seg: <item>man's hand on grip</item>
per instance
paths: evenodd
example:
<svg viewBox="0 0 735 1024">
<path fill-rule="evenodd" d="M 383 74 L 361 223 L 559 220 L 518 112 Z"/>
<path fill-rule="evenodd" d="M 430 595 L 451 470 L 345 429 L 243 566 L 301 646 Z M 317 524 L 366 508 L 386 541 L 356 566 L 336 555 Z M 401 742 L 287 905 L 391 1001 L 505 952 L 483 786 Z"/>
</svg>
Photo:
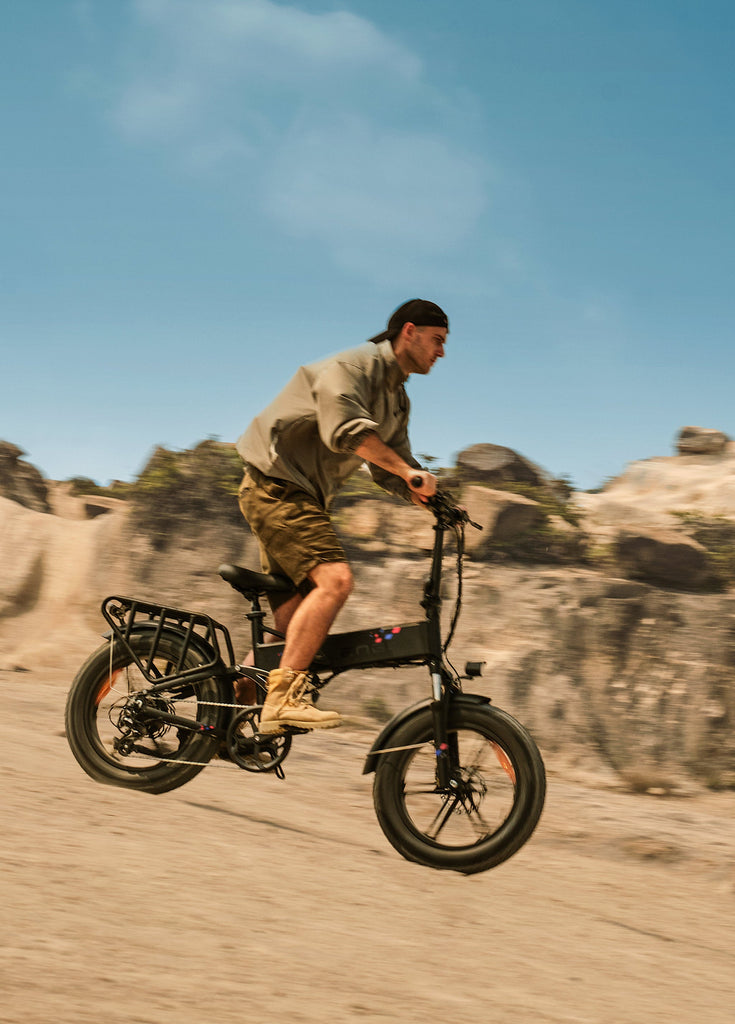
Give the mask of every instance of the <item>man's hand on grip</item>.
<svg viewBox="0 0 735 1024">
<path fill-rule="evenodd" d="M 418 505 L 425 505 L 428 498 L 434 495 L 437 489 L 437 478 L 432 474 L 423 470 L 412 469 L 410 475 L 407 476 L 406 481 L 411 492 L 411 500 Z"/>
</svg>

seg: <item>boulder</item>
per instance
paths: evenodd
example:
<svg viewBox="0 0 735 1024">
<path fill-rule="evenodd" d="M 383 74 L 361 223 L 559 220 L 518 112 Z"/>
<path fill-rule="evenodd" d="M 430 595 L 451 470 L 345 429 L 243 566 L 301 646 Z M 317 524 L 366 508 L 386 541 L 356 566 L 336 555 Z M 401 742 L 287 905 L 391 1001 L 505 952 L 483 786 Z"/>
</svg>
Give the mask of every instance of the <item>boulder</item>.
<svg viewBox="0 0 735 1024">
<path fill-rule="evenodd" d="M 45 513 L 50 511 L 47 499 L 47 489 L 42 474 L 33 466 L 21 460 L 24 451 L 10 442 L 0 441 L 0 495 L 25 507 L 36 511 Z"/>
<path fill-rule="evenodd" d="M 721 454 L 725 449 L 730 439 L 727 435 L 720 431 L 712 428 L 705 428 L 694 426 L 686 426 L 681 429 L 677 439 L 677 452 L 681 455 Z"/>
<path fill-rule="evenodd" d="M 463 481 L 474 483 L 499 484 L 503 482 L 527 483 L 536 486 L 546 486 L 550 482 L 544 471 L 510 448 L 494 444 L 484 443 L 474 445 L 457 455 L 457 470 Z"/>
<path fill-rule="evenodd" d="M 462 495 L 462 503 L 467 509 L 472 520 L 482 527 L 481 532 L 469 527 L 465 534 L 465 543 L 467 552 L 476 558 L 481 559 L 490 555 L 493 543 L 507 542 L 543 522 L 544 512 L 538 503 L 522 495 L 475 485 L 464 489 Z"/>
<path fill-rule="evenodd" d="M 695 588 L 703 584 L 710 575 L 709 560 L 707 550 L 695 540 L 675 531 L 665 530 L 653 531 L 620 531 L 615 547 L 617 558 L 623 572 L 629 577 L 667 586 Z"/>
<path fill-rule="evenodd" d="M 423 557 L 432 549 L 434 540 L 433 517 L 412 505 L 377 499 L 364 499 L 338 509 L 335 515 L 335 525 L 350 558 L 372 560 L 376 557 L 393 557 L 398 553 L 404 558 Z"/>
</svg>

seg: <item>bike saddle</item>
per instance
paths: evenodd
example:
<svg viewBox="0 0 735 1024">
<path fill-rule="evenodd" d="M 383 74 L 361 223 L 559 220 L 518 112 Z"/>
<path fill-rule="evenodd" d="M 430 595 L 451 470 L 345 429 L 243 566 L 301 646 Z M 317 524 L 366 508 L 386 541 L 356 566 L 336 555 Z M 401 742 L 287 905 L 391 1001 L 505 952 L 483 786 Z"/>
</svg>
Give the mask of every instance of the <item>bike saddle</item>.
<svg viewBox="0 0 735 1024">
<path fill-rule="evenodd" d="M 235 589 L 248 598 L 268 593 L 294 592 L 294 586 L 291 580 L 284 576 L 257 572 L 246 568 L 228 564 L 222 564 L 218 570 L 219 575 Z"/>
</svg>

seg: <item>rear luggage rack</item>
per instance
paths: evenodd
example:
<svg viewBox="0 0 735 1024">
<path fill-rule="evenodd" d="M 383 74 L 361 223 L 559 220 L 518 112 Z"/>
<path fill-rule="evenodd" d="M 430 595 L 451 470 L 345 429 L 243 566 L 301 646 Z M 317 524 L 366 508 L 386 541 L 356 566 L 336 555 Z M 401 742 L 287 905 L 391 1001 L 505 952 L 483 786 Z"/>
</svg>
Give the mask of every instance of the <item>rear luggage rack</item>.
<svg viewBox="0 0 735 1024">
<path fill-rule="evenodd" d="M 116 639 L 123 644 L 148 682 L 152 684 L 207 678 L 213 671 L 222 669 L 221 642 L 226 650 L 228 667 L 234 665 L 235 657 L 229 630 L 206 614 L 176 609 L 118 596 L 109 596 L 102 603 L 101 610 Z M 170 672 L 161 672 L 154 662 L 160 655 L 159 647 L 162 640 L 172 629 L 183 642 L 177 654 L 178 662 L 169 661 Z M 151 637 L 151 644 L 142 661 L 130 643 L 131 637 L 142 633 Z M 205 659 L 200 665 L 183 668 L 187 656 L 193 649 Z"/>
</svg>

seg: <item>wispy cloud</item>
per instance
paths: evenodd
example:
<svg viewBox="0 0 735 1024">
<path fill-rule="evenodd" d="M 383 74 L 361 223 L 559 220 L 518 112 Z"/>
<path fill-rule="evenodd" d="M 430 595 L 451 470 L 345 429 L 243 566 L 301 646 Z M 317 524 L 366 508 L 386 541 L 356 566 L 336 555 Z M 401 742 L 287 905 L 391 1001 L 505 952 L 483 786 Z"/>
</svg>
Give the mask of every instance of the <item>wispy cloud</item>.
<svg viewBox="0 0 735 1024">
<path fill-rule="evenodd" d="M 301 237 L 320 237 L 345 263 L 364 272 L 377 255 L 391 263 L 396 258 L 421 266 L 429 257 L 454 246 L 469 234 L 484 202 L 483 177 L 478 162 L 458 151 L 439 135 L 390 129 L 356 114 L 346 114 L 323 123 L 311 119 L 291 126 L 274 149 L 270 175 L 264 187 L 264 206 L 284 231 Z"/>
<path fill-rule="evenodd" d="M 488 167 L 456 131 L 452 98 L 438 93 L 427 78 L 421 56 L 366 19 L 342 10 L 317 14 L 268 0 L 137 0 L 132 6 L 132 33 L 118 61 L 121 69 L 109 113 L 117 129 L 131 144 L 165 146 L 191 169 L 243 175 L 252 200 L 282 230 L 324 245 L 337 260 L 363 269 L 379 258 L 420 253 L 425 261 L 466 240 L 485 204 Z"/>
</svg>

